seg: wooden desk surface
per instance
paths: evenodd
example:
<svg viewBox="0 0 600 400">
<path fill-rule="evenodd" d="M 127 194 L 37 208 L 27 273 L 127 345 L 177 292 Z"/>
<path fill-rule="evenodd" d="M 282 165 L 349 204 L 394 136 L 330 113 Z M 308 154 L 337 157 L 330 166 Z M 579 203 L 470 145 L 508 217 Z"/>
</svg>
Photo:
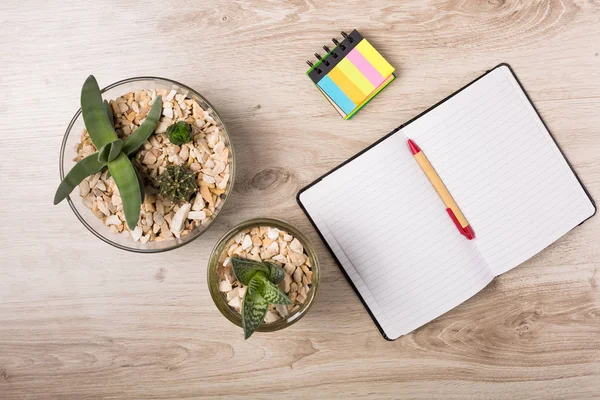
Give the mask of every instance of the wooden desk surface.
<svg viewBox="0 0 600 400">
<path fill-rule="evenodd" d="M 181 1 L 105 2 L 4 0 L 0 6 L 0 113 L 2 117 L 0 185 L 0 399 L 167 399 L 209 397 L 298 398 L 368 397 L 377 398 L 594 398 L 600 394 L 600 218 L 596 216 L 523 265 L 502 276 L 475 297 L 431 323 L 392 343 L 384 340 L 295 202 L 295 195 L 301 187 L 501 61 L 510 63 L 593 197 L 600 198 L 600 5 L 593 1 L 406 1 L 402 2 L 287 0 L 185 2 Z M 198 89 L 218 108 L 232 134 L 237 153 L 239 173 L 230 202 L 215 227 L 191 245 L 165 254 L 139 255 L 117 250 L 98 240 L 79 223 L 66 203 L 52 207 L 52 196 L 58 183 L 58 154 L 63 132 L 78 106 L 81 83 L 92 72 L 103 85 L 135 75 L 167 76 Z M 322 288 L 312 311 L 297 325 L 275 334 L 257 334 L 245 343 L 241 331 L 223 318 L 213 304 L 206 283 L 206 261 L 216 240 L 232 225 L 259 216 L 277 217 L 295 224 L 316 244 L 323 266 Z M 398 68 L 398 79 L 351 121 L 342 121 L 305 76 L 305 60 L 333 37 L 356 27 Z"/>
</svg>

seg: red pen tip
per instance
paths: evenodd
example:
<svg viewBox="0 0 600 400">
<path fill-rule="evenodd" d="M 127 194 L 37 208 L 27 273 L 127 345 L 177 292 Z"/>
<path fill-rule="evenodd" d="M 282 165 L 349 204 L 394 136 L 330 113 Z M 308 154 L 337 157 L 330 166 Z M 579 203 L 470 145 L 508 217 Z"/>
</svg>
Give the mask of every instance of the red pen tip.
<svg viewBox="0 0 600 400">
<path fill-rule="evenodd" d="M 469 240 L 473 240 L 475 237 L 474 231 L 472 229 L 470 225 L 467 225 L 467 226 L 463 228 L 464 234 Z"/>
<path fill-rule="evenodd" d="M 421 150 L 413 140 L 409 139 L 408 139 L 407 143 L 413 155 L 414 155 L 420 152 Z"/>
<path fill-rule="evenodd" d="M 476 237 L 475 236 L 474 232 L 469 224 L 467 226 L 463 228 L 460 224 L 453 211 L 449 208 L 445 209 L 461 234 L 467 238 L 468 240 L 472 240 Z"/>
</svg>

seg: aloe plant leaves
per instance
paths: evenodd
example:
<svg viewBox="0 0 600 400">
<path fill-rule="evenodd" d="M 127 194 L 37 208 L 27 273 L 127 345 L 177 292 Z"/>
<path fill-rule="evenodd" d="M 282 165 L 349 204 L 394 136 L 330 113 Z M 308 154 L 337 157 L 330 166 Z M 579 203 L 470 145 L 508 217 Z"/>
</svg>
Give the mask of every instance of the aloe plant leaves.
<svg viewBox="0 0 600 400">
<path fill-rule="evenodd" d="M 140 190 L 140 186 L 135 168 L 125 153 L 121 152 L 117 158 L 108 163 L 108 168 L 116 184 L 123 203 L 123 208 L 124 214 L 127 224 L 130 229 L 134 229 L 139 219 L 142 195 Z"/>
<path fill-rule="evenodd" d="M 99 162 L 97 152 L 91 155 L 86 157 L 77 163 L 67 174 L 59 186 L 55 194 L 54 201 L 54 206 L 66 198 L 81 181 L 87 177 L 99 171 L 106 166 L 106 163 Z"/>
<path fill-rule="evenodd" d="M 258 278 L 260 282 L 259 292 L 266 301 L 270 304 L 282 304 L 287 305 L 292 303 L 285 293 L 284 293 L 274 284 L 269 280 L 260 274 L 258 274 L 252 279 Z"/>
<path fill-rule="evenodd" d="M 94 76 L 88 76 L 81 90 L 81 102 L 82 116 L 88 133 L 94 145 L 99 151 L 83 159 L 72 168 L 59 185 L 54 198 L 54 204 L 57 204 L 67 197 L 82 180 L 108 166 L 107 176 L 112 176 L 115 181 L 123 202 L 123 210 L 128 227 L 134 229 L 139 219 L 141 204 L 144 200 L 144 188 L 143 179 L 128 157 L 133 156 L 138 149 L 146 142 L 157 126 L 162 112 L 162 96 L 157 96 L 145 120 L 139 128 L 124 140 L 119 139 L 114 129 L 114 116 L 109 102 L 102 99 L 101 91 Z"/>
<path fill-rule="evenodd" d="M 257 275 L 250 280 L 245 294 L 242 306 L 242 325 L 244 332 L 244 338 L 247 339 L 252 335 L 264 320 L 266 314 L 268 309 L 268 301 L 261 295 L 259 291 L 261 284 L 259 276 Z"/>
<path fill-rule="evenodd" d="M 137 178 L 139 187 L 140 189 L 140 199 L 141 203 L 143 203 L 145 199 L 145 187 L 143 178 L 141 174 L 138 169 L 134 167 L 134 169 L 136 173 Z"/>
<path fill-rule="evenodd" d="M 266 264 L 269 268 L 269 280 L 275 284 L 277 284 L 284 280 L 285 276 L 285 272 L 283 268 L 282 268 L 278 265 L 272 262 L 266 261 L 263 263 Z"/>
<path fill-rule="evenodd" d="M 258 272 L 263 272 L 266 274 L 270 274 L 270 269 L 265 265 L 256 261 L 239 257 L 233 257 L 231 260 L 233 272 L 237 280 L 241 282 L 244 285 L 248 286 L 253 276 Z"/>
<path fill-rule="evenodd" d="M 231 260 L 233 272 L 237 280 L 247 287 L 243 300 L 242 311 L 242 323 L 246 340 L 264 320 L 267 310 L 268 304 L 292 304 L 292 301 L 276 285 L 285 278 L 285 270 L 273 262 L 265 261 L 261 262 L 249 259 L 238 257 L 232 257 Z"/>
<path fill-rule="evenodd" d="M 123 148 L 124 143 L 122 139 L 118 139 L 104 145 L 98 152 L 98 161 L 101 163 L 107 163 L 114 160 L 121 152 Z"/>
<path fill-rule="evenodd" d="M 108 101 L 106 100 L 103 101 L 103 102 L 106 113 L 108 117 L 110 123 L 114 130 L 114 118 L 113 111 Z"/>
<path fill-rule="evenodd" d="M 255 273 L 260 271 L 265 273 L 270 281 L 276 284 L 280 283 L 285 277 L 285 271 L 278 265 L 272 262 L 268 261 L 259 262 L 254 260 L 238 257 L 232 257 L 231 261 L 234 274 L 237 280 L 241 282 L 243 285 L 247 285 Z"/>
<path fill-rule="evenodd" d="M 128 156 L 132 156 L 148 139 L 155 129 L 158 124 L 162 111 L 162 100 L 160 95 L 155 98 L 154 102 L 143 123 L 138 129 L 126 138 L 123 150 Z"/>
<path fill-rule="evenodd" d="M 84 83 L 81 93 L 81 106 L 83 119 L 90 138 L 97 149 L 101 149 L 104 145 L 117 139 L 118 138 L 108 117 L 105 107 L 98 84 L 94 76 L 90 75 Z"/>
</svg>

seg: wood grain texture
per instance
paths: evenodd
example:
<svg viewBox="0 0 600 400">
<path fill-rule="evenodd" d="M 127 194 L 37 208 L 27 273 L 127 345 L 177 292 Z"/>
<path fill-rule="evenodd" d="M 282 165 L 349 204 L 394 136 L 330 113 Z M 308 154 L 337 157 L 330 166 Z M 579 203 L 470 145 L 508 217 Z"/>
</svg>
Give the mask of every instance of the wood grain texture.
<svg viewBox="0 0 600 400">
<path fill-rule="evenodd" d="M 600 200 L 600 4 L 597 0 L 575 1 L 458 0 L 360 1 L 272 0 L 183 2 L 162 0 L 85 2 L 68 0 L 4 0 L 0 6 L 0 117 L 2 121 L 0 176 L 0 238 L 3 244 L 0 261 L 0 399 L 121 399 L 240 398 L 358 398 L 532 399 L 597 398 L 600 392 L 600 217 L 593 218 L 526 263 L 500 277 L 472 299 L 411 334 L 389 343 L 381 336 L 295 202 L 295 193 L 303 186 L 501 61 L 510 63 L 593 197 Z M 206 235 L 182 249 L 159 255 L 136 255 L 114 249 L 95 238 L 78 222 L 67 205 L 51 206 L 58 180 L 58 152 L 64 129 L 78 106 L 80 85 L 93 72 L 102 85 L 136 75 L 158 75 L 184 82 L 200 91 L 218 108 L 232 134 L 239 164 L 235 189 L 223 215 Z M 245 343 L 241 331 L 222 317 L 209 296 L 205 277 L 207 260 L 215 241 L 232 225 L 258 216 L 283 218 L 305 232 L 316 246 L 323 265 L 321 290 L 312 311 L 299 323 L 280 333 L 256 335 Z M 340 32 L 356 27 L 396 66 L 399 78 L 351 121 L 342 121 L 305 76 L 305 60 Z"/>
</svg>

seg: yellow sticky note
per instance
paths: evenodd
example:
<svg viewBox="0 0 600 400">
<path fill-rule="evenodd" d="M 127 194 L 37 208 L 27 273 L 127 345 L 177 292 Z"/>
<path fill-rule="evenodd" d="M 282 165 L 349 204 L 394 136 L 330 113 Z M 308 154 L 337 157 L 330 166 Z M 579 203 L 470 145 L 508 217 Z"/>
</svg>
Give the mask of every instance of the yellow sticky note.
<svg viewBox="0 0 600 400">
<path fill-rule="evenodd" d="M 348 78 L 366 97 L 376 88 L 374 86 L 365 76 L 348 58 L 345 58 L 339 62 L 337 66 Z"/>
<path fill-rule="evenodd" d="M 365 99 L 366 95 L 362 93 L 350 79 L 343 73 L 339 66 L 334 67 L 327 75 L 344 93 L 354 104 L 359 104 Z"/>
<path fill-rule="evenodd" d="M 367 40 L 368 39 L 363 39 L 356 47 L 366 60 L 368 60 L 379 73 L 384 77 L 388 77 L 395 70 L 381 55 Z"/>
</svg>

